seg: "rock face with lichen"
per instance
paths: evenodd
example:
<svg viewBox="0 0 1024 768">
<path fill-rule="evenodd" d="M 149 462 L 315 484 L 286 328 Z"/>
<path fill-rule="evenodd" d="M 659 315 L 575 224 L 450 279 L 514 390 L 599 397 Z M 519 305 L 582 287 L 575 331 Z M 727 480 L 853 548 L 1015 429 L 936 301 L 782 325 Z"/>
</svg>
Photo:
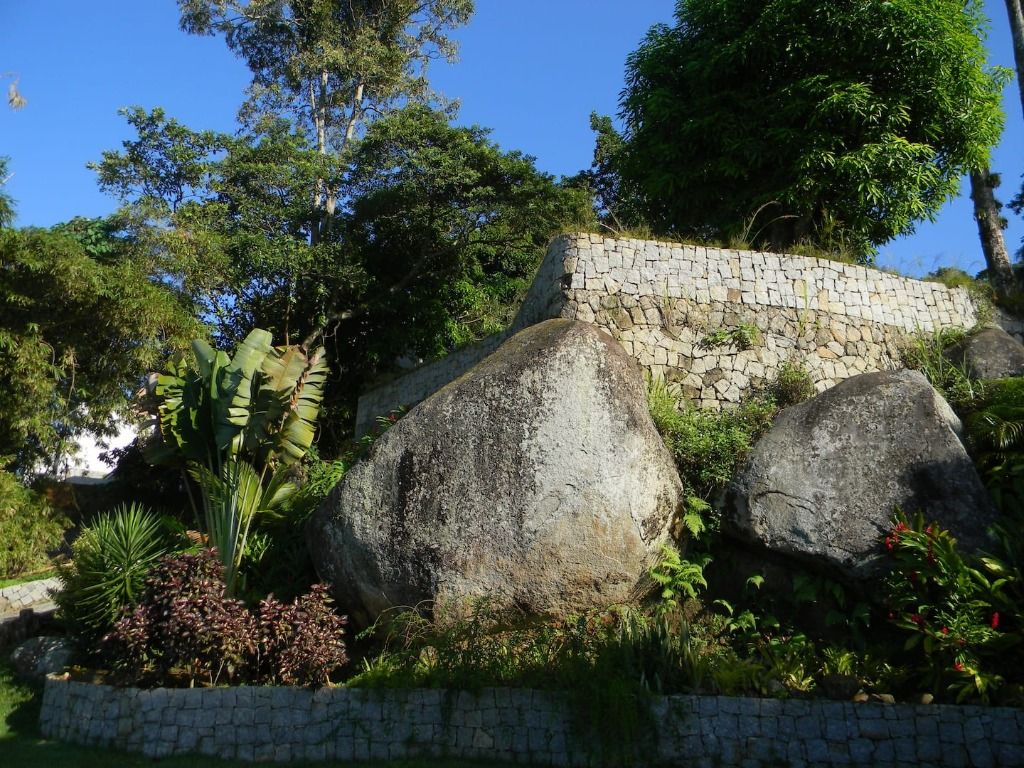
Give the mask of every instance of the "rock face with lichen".
<svg viewBox="0 0 1024 768">
<path fill-rule="evenodd" d="M 468 598 L 485 598 L 498 607 L 515 607 L 532 614 L 564 615 L 594 607 L 637 600 L 647 589 L 647 572 L 656 559 L 684 495 L 672 460 L 649 416 L 644 380 L 638 367 L 609 334 L 589 324 L 552 319 L 518 333 L 468 373 L 422 402 L 379 439 L 367 460 L 353 467 L 314 517 L 308 537 L 320 575 L 333 585 L 335 596 L 364 625 L 390 607 L 433 601 L 459 607 Z"/>
<path fill-rule="evenodd" d="M 984 545 L 987 531 L 997 514 L 958 436 L 960 421 L 942 397 L 919 372 L 903 370 L 863 374 L 849 379 L 816 397 L 782 412 L 769 432 L 757 442 L 748 464 L 731 488 L 731 502 L 722 522 L 733 536 L 782 556 L 792 557 L 836 575 L 856 580 L 871 577 L 882 554 L 881 542 L 897 507 L 910 514 L 920 511 L 952 532 L 966 550 Z"/>
</svg>

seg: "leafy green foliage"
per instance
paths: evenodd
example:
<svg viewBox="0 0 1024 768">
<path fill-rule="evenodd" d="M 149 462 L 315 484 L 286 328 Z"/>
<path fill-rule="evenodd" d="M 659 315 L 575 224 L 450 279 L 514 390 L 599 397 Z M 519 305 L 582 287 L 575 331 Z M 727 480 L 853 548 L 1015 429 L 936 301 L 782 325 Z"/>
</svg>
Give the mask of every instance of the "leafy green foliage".
<svg viewBox="0 0 1024 768">
<path fill-rule="evenodd" d="M 179 279 L 223 342 L 238 343 L 254 325 L 290 342 L 323 340 L 336 364 L 324 404 L 336 432 L 324 436 L 335 451 L 349 435 L 347 425 L 358 394 L 373 377 L 395 372 L 399 359 L 436 356 L 505 327 L 554 233 L 591 217 L 587 193 L 558 185 L 551 176 L 537 172 L 532 158 L 498 149 L 481 129 L 452 127 L 444 115 L 420 106 L 410 106 L 372 124 L 361 140 L 346 151 L 345 162 L 320 155 L 308 138 L 279 121 L 238 137 L 214 136 L 188 131 L 159 112 L 130 111 L 127 118 L 140 134 L 119 153 L 106 153 L 99 168 L 102 185 L 126 202 L 122 221 Z M 328 219 L 311 201 L 310 190 L 329 177 L 344 191 Z"/>
<path fill-rule="evenodd" d="M 720 328 L 713 331 L 704 336 L 699 343 L 700 348 L 707 350 L 723 347 L 734 347 L 741 351 L 750 349 L 763 343 L 763 336 L 756 326 L 744 323 L 730 328 Z"/>
<path fill-rule="evenodd" d="M 815 395 L 816 390 L 812 379 L 804 364 L 798 360 L 786 360 L 781 363 L 773 379 L 768 387 L 768 394 L 779 408 L 784 408 L 807 400 Z"/>
<path fill-rule="evenodd" d="M 1021 697 L 1022 640 L 1020 562 L 1014 567 L 991 555 L 980 560 L 961 555 L 951 534 L 936 524 L 927 524 L 921 513 L 910 519 L 898 512 L 885 542 L 895 565 L 886 583 L 891 609 L 890 621 L 908 635 L 904 649 L 917 653 L 916 671 L 927 687 L 939 695 L 944 689 L 959 701 L 979 699 L 986 702 L 1001 688 L 1008 685 L 1010 697 Z"/>
<path fill-rule="evenodd" d="M 49 563 L 49 555 L 61 545 L 65 530 L 70 524 L 63 516 L 52 508 L 41 495 L 26 487 L 11 473 L 0 471 L 0 579 L 8 579 L 45 566 Z"/>
<path fill-rule="evenodd" d="M 159 518 L 140 506 L 130 505 L 102 515 L 85 527 L 73 545 L 71 561 L 58 568 L 61 587 L 55 599 L 69 632 L 83 650 L 92 651 L 99 639 L 109 631 L 124 612 L 133 608 L 141 598 L 146 577 L 158 560 L 174 548 L 175 540 L 163 527 Z"/>
<path fill-rule="evenodd" d="M 7 165 L 10 160 L 6 157 L 0 157 L 0 228 L 8 227 L 13 223 L 14 217 L 14 207 L 12 198 L 2 190 L 9 177 L 7 171 Z"/>
<path fill-rule="evenodd" d="M 1024 507 L 1024 378 L 1016 378 L 987 382 L 984 394 L 966 419 L 969 442 L 978 468 L 996 503 L 1005 514 L 1019 513 Z"/>
<path fill-rule="evenodd" d="M 650 570 L 650 576 L 658 587 L 656 609 L 660 613 L 665 613 L 679 608 L 682 600 L 698 598 L 700 589 L 708 586 L 704 573 L 704 567 L 711 561 L 711 556 L 706 554 L 700 555 L 694 560 L 683 559 L 678 550 L 671 546 L 664 544 L 659 562 Z"/>
<path fill-rule="evenodd" d="M 147 371 L 172 349 L 177 348 L 200 326 L 191 316 L 190 305 L 165 281 L 145 254 L 129 239 L 114 237 L 110 223 L 98 220 L 76 220 L 51 230 L 31 229 L 20 230 L 0 229 L 0 378 L 6 383 L 0 392 L 0 464 L 23 474 L 46 468 L 57 469 L 69 450 L 69 440 L 87 429 L 102 435 L 111 432 L 112 415 L 127 408 L 129 397 Z"/>
<path fill-rule="evenodd" d="M 849 248 L 867 259 L 877 246 L 934 216 L 943 203 L 957 193 L 963 172 L 982 167 L 1001 132 L 1000 92 L 1008 72 L 985 69 L 985 49 L 979 37 L 984 25 L 980 2 L 900 0 L 679 0 L 673 26 L 656 25 L 628 60 L 622 110 L 626 125 L 624 151 L 617 164 L 626 185 L 634 188 L 649 222 L 659 231 L 673 235 L 723 239 L 747 229 L 751 243 L 781 249 L 804 240 Z M 756 228 L 746 222 L 758 214 Z"/>
<path fill-rule="evenodd" d="M 934 334 L 920 334 L 910 340 L 909 344 L 903 349 L 903 363 L 909 368 L 918 370 L 925 375 L 931 385 L 937 389 L 953 407 L 959 411 L 968 408 L 980 398 L 984 391 L 984 383 L 974 380 L 963 366 L 950 359 L 946 352 L 949 347 L 966 339 L 966 332 L 956 328 L 945 328 Z"/>
<path fill-rule="evenodd" d="M 667 446 L 674 457 L 685 487 L 690 494 L 706 500 L 727 483 L 748 455 L 755 441 L 770 425 L 776 411 L 774 404 L 765 400 L 751 400 L 734 409 L 720 412 L 707 411 L 680 404 L 662 383 L 655 382 L 649 390 L 649 403 L 653 419 Z"/>
</svg>

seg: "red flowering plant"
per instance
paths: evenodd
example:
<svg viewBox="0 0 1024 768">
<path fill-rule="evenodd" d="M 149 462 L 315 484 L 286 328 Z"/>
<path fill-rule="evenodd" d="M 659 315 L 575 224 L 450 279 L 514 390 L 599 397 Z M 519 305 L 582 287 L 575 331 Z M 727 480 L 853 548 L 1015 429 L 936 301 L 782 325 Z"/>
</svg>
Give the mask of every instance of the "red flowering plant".
<svg viewBox="0 0 1024 768">
<path fill-rule="evenodd" d="M 920 512 L 912 520 L 898 510 L 884 544 L 894 566 L 885 581 L 890 623 L 908 634 L 904 649 L 918 655 L 916 666 L 922 681 L 931 692 L 939 693 L 944 682 L 947 690 L 958 702 L 970 699 L 985 701 L 1006 682 L 1004 673 L 1009 669 L 1005 652 L 1021 640 L 1019 632 L 1009 631 L 1005 617 L 1007 579 L 994 571 L 990 564 L 1001 562 L 994 558 L 973 558 L 962 556 L 951 533 L 934 523 L 928 525 Z"/>
</svg>

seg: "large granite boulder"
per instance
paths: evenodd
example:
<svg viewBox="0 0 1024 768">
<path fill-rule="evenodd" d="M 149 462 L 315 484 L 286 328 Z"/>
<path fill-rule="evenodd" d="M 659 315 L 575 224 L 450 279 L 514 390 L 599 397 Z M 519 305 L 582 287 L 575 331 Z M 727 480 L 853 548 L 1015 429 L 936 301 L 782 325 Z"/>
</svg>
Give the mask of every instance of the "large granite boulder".
<svg viewBox="0 0 1024 768">
<path fill-rule="evenodd" d="M 904 370 L 856 375 L 811 400 L 784 410 L 768 433 L 757 442 L 749 462 L 731 488 L 731 498 L 723 521 L 728 532 L 744 541 L 805 562 L 852 581 L 873 576 L 883 551 L 882 541 L 896 507 L 910 514 L 922 510 L 926 517 L 951 530 L 965 548 L 976 549 L 986 541 L 986 528 L 995 520 L 996 512 L 958 436 L 961 422 L 920 372 Z"/>
<path fill-rule="evenodd" d="M 1002 328 L 988 327 L 967 337 L 964 341 L 950 347 L 946 354 L 949 359 L 964 366 L 970 375 L 975 379 L 988 380 L 1024 375 L 1024 346 Z"/>
<path fill-rule="evenodd" d="M 377 442 L 367 460 L 353 467 L 310 522 L 309 541 L 317 569 L 358 624 L 366 624 L 391 606 L 414 606 L 425 600 L 458 608 L 469 598 L 486 598 L 497 607 L 515 607 L 534 614 L 561 615 L 638 598 L 646 588 L 646 577 L 682 501 L 682 487 L 671 458 L 649 416 L 642 373 L 617 342 L 595 325 L 552 319 L 518 333 L 470 371 L 415 407 Z"/>
</svg>

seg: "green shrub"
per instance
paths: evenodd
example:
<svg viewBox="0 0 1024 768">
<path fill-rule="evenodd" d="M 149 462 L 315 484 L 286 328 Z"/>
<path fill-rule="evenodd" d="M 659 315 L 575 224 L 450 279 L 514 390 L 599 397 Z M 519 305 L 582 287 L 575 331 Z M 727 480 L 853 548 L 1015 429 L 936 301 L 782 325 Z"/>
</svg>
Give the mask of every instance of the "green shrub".
<svg viewBox="0 0 1024 768">
<path fill-rule="evenodd" d="M 902 351 L 903 364 L 908 368 L 920 371 L 957 411 L 968 409 L 984 394 L 984 385 L 972 379 L 964 367 L 950 360 L 946 354 L 948 348 L 964 340 L 968 334 L 961 329 L 949 328 L 930 335 L 922 334 L 911 340 Z"/>
<path fill-rule="evenodd" d="M 1020 513 L 1024 508 L 1024 377 L 987 382 L 986 391 L 976 409 L 965 418 L 969 441 L 978 468 L 995 502 L 1005 514 Z"/>
<path fill-rule="evenodd" d="M 12 578 L 34 570 L 46 567 L 50 561 L 50 553 L 59 548 L 63 540 L 64 531 L 70 524 L 63 515 L 52 509 L 41 495 L 26 487 L 11 473 L 0 471 L 0 579 Z"/>
<path fill-rule="evenodd" d="M 698 409 L 680 403 L 661 382 L 654 382 L 649 391 L 649 403 L 652 417 L 666 445 L 674 457 L 687 492 L 706 500 L 731 480 L 736 471 L 746 459 L 756 439 L 768 429 L 776 412 L 774 404 L 764 399 L 753 399 L 733 409 L 719 412 Z"/>
<path fill-rule="evenodd" d="M 71 561 L 58 568 L 61 589 L 56 595 L 57 605 L 70 633 L 82 650 L 90 653 L 123 613 L 135 605 L 141 596 L 146 577 L 156 562 L 174 548 L 175 538 L 165 529 L 157 516 L 134 503 L 99 516 L 92 524 L 84 528 L 73 545 Z"/>
<path fill-rule="evenodd" d="M 742 350 L 750 349 L 763 343 L 763 337 L 761 331 L 754 325 L 745 323 L 731 328 L 720 328 L 710 332 L 701 339 L 698 346 L 706 350 L 730 346 Z"/>
<path fill-rule="evenodd" d="M 784 408 L 807 400 L 814 396 L 816 391 L 812 378 L 802 362 L 788 359 L 781 364 L 774 379 L 768 387 L 767 393 L 779 408 Z"/>
</svg>

